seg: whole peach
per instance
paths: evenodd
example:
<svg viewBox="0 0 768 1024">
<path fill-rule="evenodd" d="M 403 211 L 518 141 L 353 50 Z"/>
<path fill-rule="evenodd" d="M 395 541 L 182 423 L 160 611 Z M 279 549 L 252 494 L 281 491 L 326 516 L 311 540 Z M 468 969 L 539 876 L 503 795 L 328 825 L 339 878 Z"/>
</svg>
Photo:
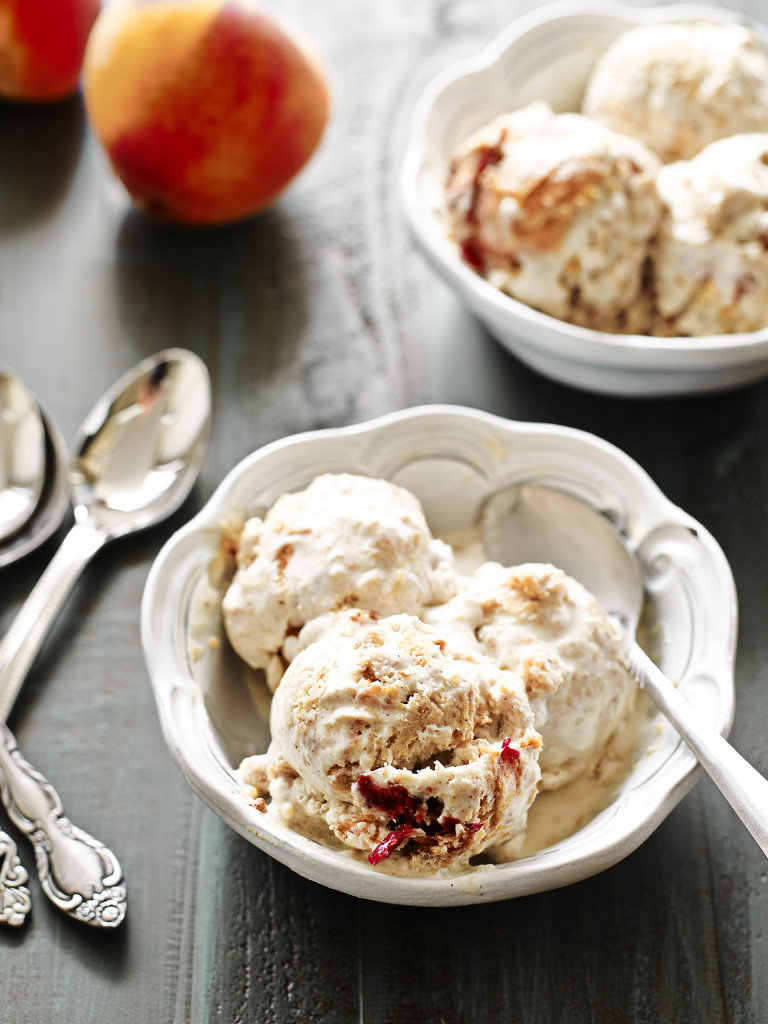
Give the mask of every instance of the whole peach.
<svg viewBox="0 0 768 1024">
<path fill-rule="evenodd" d="M 78 89 L 83 56 L 88 35 L 100 9 L 100 0 L 0 0 L 0 96 L 13 100 L 36 101 L 54 101 L 70 96 Z"/>
<path fill-rule="evenodd" d="M 325 72 L 309 48 L 254 0 L 117 0 L 104 8 L 91 34 L 84 61 L 83 81 L 86 110 L 91 126 L 103 144 L 118 176 L 138 205 L 164 219 L 187 224 L 215 224 L 239 219 L 270 205 L 311 156 L 321 139 L 328 117 L 329 96 Z"/>
</svg>

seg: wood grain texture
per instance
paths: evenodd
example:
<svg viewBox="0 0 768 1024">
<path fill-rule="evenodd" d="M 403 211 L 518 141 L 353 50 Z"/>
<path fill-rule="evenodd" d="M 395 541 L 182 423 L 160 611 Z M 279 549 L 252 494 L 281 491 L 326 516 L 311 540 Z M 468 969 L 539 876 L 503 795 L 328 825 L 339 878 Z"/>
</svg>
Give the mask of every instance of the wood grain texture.
<svg viewBox="0 0 768 1024">
<path fill-rule="evenodd" d="M 11 719 L 22 749 L 56 783 L 71 817 L 118 852 L 129 884 L 129 914 L 123 930 L 110 936 L 82 929 L 47 906 L 33 880 L 34 915 L 24 932 L 0 931 L 0 1024 L 77 1020 L 113 1024 L 294 1024 L 479 1024 L 487 1021 L 514 1024 L 760 1024 L 768 1019 L 768 865 L 712 784 L 702 781 L 640 849 L 608 872 L 565 889 L 495 905 L 432 911 L 367 903 L 326 890 L 289 872 L 226 828 L 187 788 L 164 747 L 139 642 L 138 608 L 148 569 L 162 542 L 194 511 L 238 460 L 265 442 L 299 430 L 355 422 L 388 410 L 425 402 L 456 402 L 516 418 L 567 424 L 595 432 L 635 457 L 670 497 L 711 529 L 731 561 L 741 599 L 734 744 L 763 772 L 768 772 L 768 628 L 768 447 L 768 384 L 726 395 L 676 400 L 612 400 L 570 390 L 531 373 L 497 345 L 432 275 L 410 242 L 399 207 L 398 176 L 410 110 L 422 87 L 440 68 L 478 49 L 530 2 L 449 0 L 286 0 L 273 4 L 315 39 L 332 68 L 335 111 L 317 158 L 272 211 L 238 226 L 200 233 L 152 223 L 131 210 L 86 127 L 79 99 L 44 110 L 0 105 L 0 362 L 13 366 L 45 403 L 69 439 L 103 388 L 138 359 L 168 345 L 185 345 L 206 359 L 214 382 L 216 426 L 198 490 L 172 522 L 101 552 L 74 592 L 26 684 Z M 0 627 L 6 626 L 53 551 L 51 544 L 24 563 L 0 572 Z M 730 5 L 757 16 L 759 4 Z"/>
</svg>

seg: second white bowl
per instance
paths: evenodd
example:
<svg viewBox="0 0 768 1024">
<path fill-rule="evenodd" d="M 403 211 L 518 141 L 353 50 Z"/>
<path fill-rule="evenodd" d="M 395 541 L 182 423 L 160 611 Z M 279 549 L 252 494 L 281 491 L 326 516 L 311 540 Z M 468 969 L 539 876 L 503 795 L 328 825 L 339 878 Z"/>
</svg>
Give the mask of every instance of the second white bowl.
<svg viewBox="0 0 768 1024">
<path fill-rule="evenodd" d="M 768 329 L 747 333 L 700 337 L 661 338 L 611 334 L 574 326 L 531 308 L 501 292 L 466 265 L 447 237 L 440 211 L 448 163 L 455 146 L 469 134 L 503 112 L 522 107 L 536 99 L 546 99 L 556 111 L 578 110 L 588 78 L 597 59 L 621 33 L 640 23 L 684 20 L 747 21 L 733 12 L 710 6 L 679 5 L 644 9 L 612 4 L 582 4 L 562 3 L 517 20 L 477 57 L 446 70 L 426 89 L 415 110 L 402 175 L 402 190 L 406 214 L 415 238 L 432 265 L 495 337 L 525 363 L 554 380 L 598 392 L 622 395 L 672 395 L 728 389 L 768 375 Z M 765 41 L 765 29 L 750 23 Z"/>
</svg>

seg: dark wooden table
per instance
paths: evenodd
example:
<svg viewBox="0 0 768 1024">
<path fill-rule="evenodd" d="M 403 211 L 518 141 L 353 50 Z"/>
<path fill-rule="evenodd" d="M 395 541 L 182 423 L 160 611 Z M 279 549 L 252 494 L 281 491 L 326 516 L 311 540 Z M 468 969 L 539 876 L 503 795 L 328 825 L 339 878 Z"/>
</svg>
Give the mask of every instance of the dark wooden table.
<svg viewBox="0 0 768 1024">
<path fill-rule="evenodd" d="M 55 782 L 73 819 L 108 843 L 119 855 L 129 883 L 129 916 L 119 932 L 100 934 L 65 919 L 43 899 L 32 871 L 33 915 L 24 930 L 0 930 L 0 1020 L 5 1024 L 49 1022 L 280 1022 L 607 1024 L 763 1024 L 768 1018 L 768 864 L 714 787 L 703 780 L 641 848 L 613 869 L 569 888 L 501 904 L 427 911 L 359 901 L 300 879 L 233 833 L 189 791 L 163 744 L 139 639 L 139 603 L 150 563 L 167 536 L 190 516 L 237 460 L 268 441 L 303 429 L 346 424 L 409 405 L 451 401 L 515 418 L 556 422 L 590 430 L 622 447 L 648 471 L 670 498 L 706 525 L 725 548 L 741 600 L 734 745 L 768 774 L 768 382 L 721 395 L 673 400 L 619 400 L 567 389 L 527 370 L 492 340 L 433 276 L 409 240 L 400 211 L 398 176 L 409 113 L 420 90 L 438 69 L 482 46 L 529 3 L 495 0 L 284 0 L 276 5 L 319 43 L 332 69 L 335 113 L 321 151 L 276 208 L 239 226 L 197 233 L 158 225 L 131 211 L 85 124 L 79 99 L 42 110 L 0 105 L 0 361 L 19 371 L 71 440 L 84 414 L 113 379 L 146 355 L 170 345 L 188 346 L 207 361 L 216 391 L 213 439 L 198 489 L 169 524 L 103 550 L 81 580 L 28 679 L 11 719 L 23 752 Z M 6 627 L 55 549 L 53 544 L 0 574 L 0 627 Z M 759 16 L 760 0 L 740 8 Z"/>
</svg>

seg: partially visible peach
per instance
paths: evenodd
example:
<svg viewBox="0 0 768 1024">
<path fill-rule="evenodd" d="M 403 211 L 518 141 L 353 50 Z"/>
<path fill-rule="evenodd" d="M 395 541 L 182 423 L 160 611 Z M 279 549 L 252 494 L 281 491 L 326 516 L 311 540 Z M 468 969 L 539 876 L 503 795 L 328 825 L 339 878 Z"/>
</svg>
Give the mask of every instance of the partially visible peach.
<svg viewBox="0 0 768 1024">
<path fill-rule="evenodd" d="M 254 0 L 117 0 L 105 7 L 94 27 L 86 52 L 83 76 L 86 110 L 91 126 L 103 144 L 114 169 L 138 205 L 161 218 L 187 224 L 223 223 L 245 217 L 271 204 L 309 159 L 321 139 L 328 116 L 328 90 L 325 72 L 305 44 Z"/>
<path fill-rule="evenodd" d="M 88 35 L 100 9 L 100 0 L 0 0 L 0 96 L 10 99 L 28 101 L 54 101 L 73 95 L 78 89 L 83 56 Z"/>
</svg>

